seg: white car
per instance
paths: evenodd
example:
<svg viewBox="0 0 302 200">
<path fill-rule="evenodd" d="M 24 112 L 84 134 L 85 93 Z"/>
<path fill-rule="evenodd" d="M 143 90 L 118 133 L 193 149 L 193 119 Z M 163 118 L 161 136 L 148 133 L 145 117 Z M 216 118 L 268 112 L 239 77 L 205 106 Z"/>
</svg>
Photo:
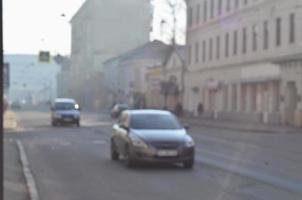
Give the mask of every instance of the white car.
<svg viewBox="0 0 302 200">
<path fill-rule="evenodd" d="M 51 122 L 52 126 L 56 126 L 60 124 L 76 124 L 79 128 L 80 124 L 80 111 L 81 109 L 78 103 L 73 99 L 61 98 L 57 98 L 54 102 L 51 107 Z"/>
</svg>

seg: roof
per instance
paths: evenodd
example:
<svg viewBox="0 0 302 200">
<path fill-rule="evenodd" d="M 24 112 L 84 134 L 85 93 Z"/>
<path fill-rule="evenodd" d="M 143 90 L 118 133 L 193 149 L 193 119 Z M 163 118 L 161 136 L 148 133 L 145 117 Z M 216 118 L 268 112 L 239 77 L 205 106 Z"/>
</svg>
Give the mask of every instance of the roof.
<svg viewBox="0 0 302 200">
<path fill-rule="evenodd" d="M 171 57 L 173 54 L 174 52 L 181 60 L 182 61 L 184 62 L 187 56 L 186 55 L 187 51 L 186 50 L 186 46 L 180 45 L 176 45 L 171 52 L 168 58 L 167 59 L 167 60 L 171 59 Z"/>
<path fill-rule="evenodd" d="M 186 46 L 180 45 L 182 46 L 178 45 L 177 45 L 175 49 L 175 51 L 182 60 L 185 60 L 187 56 L 185 55 L 187 55 Z"/>
<path fill-rule="evenodd" d="M 55 64 L 55 66 L 59 66 L 55 61 L 53 57 L 51 55 L 49 62 L 39 62 L 39 55 L 37 54 L 4 54 L 4 58 L 5 62 L 8 62 L 18 64 L 24 64 L 22 65 L 29 63 L 27 64 L 34 65 L 51 66 L 52 68 Z"/>
<path fill-rule="evenodd" d="M 87 7 L 90 2 L 91 4 L 91 0 L 85 0 L 80 7 L 72 17 L 71 16 L 70 23 L 72 23 L 76 20 L 84 16 L 81 15 L 83 15 L 85 10 Z"/>
<path fill-rule="evenodd" d="M 60 102 L 68 103 L 71 102 L 69 103 L 73 103 L 77 102 L 73 99 L 67 98 L 56 98 L 55 101 L 57 103 L 62 103 Z"/>
<path fill-rule="evenodd" d="M 107 64 L 116 60 L 118 60 L 122 62 L 127 61 L 148 59 L 158 60 L 158 63 L 165 64 L 166 61 L 171 52 L 172 48 L 172 46 L 164 44 L 163 42 L 156 40 L 154 40 L 154 41 L 146 43 L 132 50 L 118 56 L 110 59 L 104 62 L 104 64 Z"/>
</svg>

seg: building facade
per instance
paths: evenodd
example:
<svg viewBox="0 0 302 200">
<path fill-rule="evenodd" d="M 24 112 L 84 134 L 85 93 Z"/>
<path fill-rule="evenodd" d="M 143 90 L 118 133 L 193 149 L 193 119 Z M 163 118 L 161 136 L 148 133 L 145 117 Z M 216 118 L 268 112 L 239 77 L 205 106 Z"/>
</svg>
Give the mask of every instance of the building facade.
<svg viewBox="0 0 302 200">
<path fill-rule="evenodd" d="M 171 51 L 171 46 L 167 45 L 162 42 L 156 40 L 144 44 L 115 58 L 109 60 L 104 63 L 105 64 L 104 73 L 109 77 L 106 78 L 106 87 L 109 88 L 109 93 L 113 102 L 124 102 L 136 108 L 148 107 L 159 108 L 163 107 L 163 98 L 160 91 L 161 89 L 160 85 L 163 77 L 162 74 L 162 70 Z"/>
<path fill-rule="evenodd" d="M 84 107 L 93 105 L 95 100 L 92 96 L 98 92 L 104 93 L 100 96 L 105 96 L 106 91 L 103 85 L 104 80 L 97 84 L 98 91 L 90 90 L 92 94 L 87 94 L 85 85 L 94 83 L 87 83 L 86 79 L 91 80 L 91 77 L 96 73 L 103 73 L 103 62 L 109 59 L 117 56 L 149 41 L 149 37 L 150 25 L 152 17 L 151 9 L 149 1 L 133 0 L 126 0 L 122 1 L 118 0 L 86 0 L 82 6 L 71 20 L 72 32 L 71 63 L 71 68 L 73 75 L 77 80 L 72 89 L 75 98 L 79 98 L 85 95 L 85 102 L 80 102 Z M 107 101 L 104 99 L 100 99 L 97 101 Z M 102 102 L 98 107 L 103 105 Z"/>
<path fill-rule="evenodd" d="M 152 15 L 149 1 L 131 0 L 122 1 L 116 0 L 107 1 L 105 0 L 86 0 L 82 6 L 74 16 L 71 21 L 72 33 L 72 41 L 71 64 L 74 69 L 88 69 L 86 68 L 102 70 L 103 62 L 108 59 L 116 56 L 132 49 L 149 41 L 150 24 L 152 17 Z"/>
<path fill-rule="evenodd" d="M 7 92 L 7 97 L 11 102 L 16 101 L 25 101 L 31 104 L 43 103 L 54 100 L 57 96 L 57 82 L 56 75 L 60 73 L 61 67 L 51 58 L 50 62 L 44 63 L 39 62 L 38 55 L 9 54 L 11 55 L 4 55 L 4 61 L 9 64 L 10 70 L 9 84 L 10 86 Z"/>
<path fill-rule="evenodd" d="M 185 81 L 185 109 L 197 115 L 197 107 L 199 103 L 203 103 L 205 110 L 204 115 L 211 118 L 229 119 L 278 124 L 279 123 L 294 124 L 298 126 L 302 126 L 302 73 L 302 27 L 298 25 L 302 18 L 302 2 L 297 0 L 187 0 L 188 15 L 187 40 L 187 71 Z"/>
<path fill-rule="evenodd" d="M 184 102 L 184 78 L 186 71 L 185 58 L 186 60 L 186 48 L 183 46 L 174 46 L 172 51 L 170 55 L 167 60 L 166 64 L 163 71 L 164 80 L 166 84 L 167 88 L 166 89 L 166 105 L 167 109 L 172 110 L 174 110 L 177 104 L 178 103 L 179 103 L 183 104 Z"/>
</svg>

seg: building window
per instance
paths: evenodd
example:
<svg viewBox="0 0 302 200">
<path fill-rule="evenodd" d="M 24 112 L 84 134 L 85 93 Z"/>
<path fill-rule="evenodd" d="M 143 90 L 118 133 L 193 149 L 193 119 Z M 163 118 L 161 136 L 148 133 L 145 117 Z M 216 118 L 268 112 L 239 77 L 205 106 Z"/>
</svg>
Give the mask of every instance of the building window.
<svg viewBox="0 0 302 200">
<path fill-rule="evenodd" d="M 209 61 L 212 61 L 213 51 L 213 42 L 212 38 L 210 38 L 209 43 Z"/>
<path fill-rule="evenodd" d="M 252 44 L 253 51 L 256 51 L 257 49 L 257 29 L 256 25 L 253 25 L 252 33 L 253 35 L 253 46 Z"/>
<path fill-rule="evenodd" d="M 268 37 L 269 37 L 268 28 L 268 21 L 266 21 L 265 20 L 264 25 L 263 29 L 264 27 L 263 32 L 263 41 L 265 51 L 267 49 L 268 49 L 269 42 Z"/>
<path fill-rule="evenodd" d="M 214 18 L 214 0 L 211 0 L 210 3 L 210 8 L 211 6 L 210 11 L 210 15 L 211 19 Z"/>
<path fill-rule="evenodd" d="M 243 28 L 242 41 L 242 53 L 245 54 L 247 49 L 247 29 L 245 28 Z"/>
<path fill-rule="evenodd" d="M 199 24 L 200 22 L 200 4 L 197 5 L 196 16 L 196 24 Z"/>
<path fill-rule="evenodd" d="M 223 94 L 224 102 L 223 100 L 224 104 L 224 110 L 227 111 L 228 111 L 228 103 L 229 99 L 228 101 L 229 96 L 228 98 L 229 95 L 228 92 L 229 94 L 228 89 L 228 85 L 224 85 L 223 88 Z"/>
<path fill-rule="evenodd" d="M 290 30 L 289 28 L 290 32 L 289 37 L 289 41 L 290 43 L 294 43 L 295 41 L 295 15 L 296 14 L 292 13 L 290 15 Z"/>
<path fill-rule="evenodd" d="M 206 43 L 205 39 L 202 43 L 202 50 L 203 52 L 202 55 L 203 53 L 202 58 L 203 62 L 206 62 Z"/>
<path fill-rule="evenodd" d="M 218 0 L 218 15 L 220 16 L 222 13 L 222 0 Z"/>
<path fill-rule="evenodd" d="M 216 38 L 216 59 L 218 60 L 220 57 L 220 38 L 218 35 Z"/>
<path fill-rule="evenodd" d="M 233 49 L 233 54 L 236 55 L 237 55 L 237 40 L 238 38 L 237 39 L 238 35 L 237 29 L 235 32 L 234 30 L 233 41 L 234 42 Z"/>
<path fill-rule="evenodd" d="M 235 0 L 235 10 L 238 10 L 239 8 L 239 0 Z"/>
<path fill-rule="evenodd" d="M 206 22 L 207 20 L 207 1 L 204 1 L 204 9 L 203 9 L 204 11 L 203 15 L 204 13 L 203 17 L 203 21 Z"/>
<path fill-rule="evenodd" d="M 229 12 L 231 8 L 231 1 L 229 0 L 227 0 L 226 11 Z"/>
<path fill-rule="evenodd" d="M 225 57 L 228 57 L 229 55 L 229 33 L 226 33 L 225 38 Z"/>
<path fill-rule="evenodd" d="M 195 43 L 195 63 L 198 63 L 199 61 L 199 43 L 197 43 L 199 42 Z"/>
<path fill-rule="evenodd" d="M 192 7 L 190 7 L 188 11 L 188 26 L 191 27 L 192 25 L 192 15 L 193 15 L 192 11 Z"/>
<path fill-rule="evenodd" d="M 281 44 L 281 18 L 277 18 L 276 21 L 276 46 L 280 46 Z"/>
<path fill-rule="evenodd" d="M 237 107 L 237 85 L 236 84 L 232 84 L 232 97 L 231 95 L 232 99 L 232 110 L 235 111 L 236 111 Z"/>
<path fill-rule="evenodd" d="M 190 66 L 191 62 L 191 45 L 189 45 L 188 48 L 188 63 Z"/>
</svg>

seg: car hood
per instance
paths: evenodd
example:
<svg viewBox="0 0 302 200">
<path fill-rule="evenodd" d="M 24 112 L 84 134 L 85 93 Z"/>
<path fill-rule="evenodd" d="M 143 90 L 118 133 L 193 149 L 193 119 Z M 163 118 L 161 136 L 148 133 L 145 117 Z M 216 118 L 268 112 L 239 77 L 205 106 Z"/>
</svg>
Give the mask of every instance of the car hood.
<svg viewBox="0 0 302 200">
<path fill-rule="evenodd" d="M 185 129 L 169 130 L 143 130 L 133 129 L 132 128 L 131 133 L 134 134 L 146 142 L 156 142 L 158 141 L 163 142 L 167 141 L 172 142 L 183 142 L 188 135 L 187 136 L 186 131 Z"/>
<path fill-rule="evenodd" d="M 62 114 L 67 115 L 78 115 L 81 113 L 77 110 L 55 110 L 57 111 L 53 111 L 57 114 L 61 114 L 62 116 Z"/>
</svg>

